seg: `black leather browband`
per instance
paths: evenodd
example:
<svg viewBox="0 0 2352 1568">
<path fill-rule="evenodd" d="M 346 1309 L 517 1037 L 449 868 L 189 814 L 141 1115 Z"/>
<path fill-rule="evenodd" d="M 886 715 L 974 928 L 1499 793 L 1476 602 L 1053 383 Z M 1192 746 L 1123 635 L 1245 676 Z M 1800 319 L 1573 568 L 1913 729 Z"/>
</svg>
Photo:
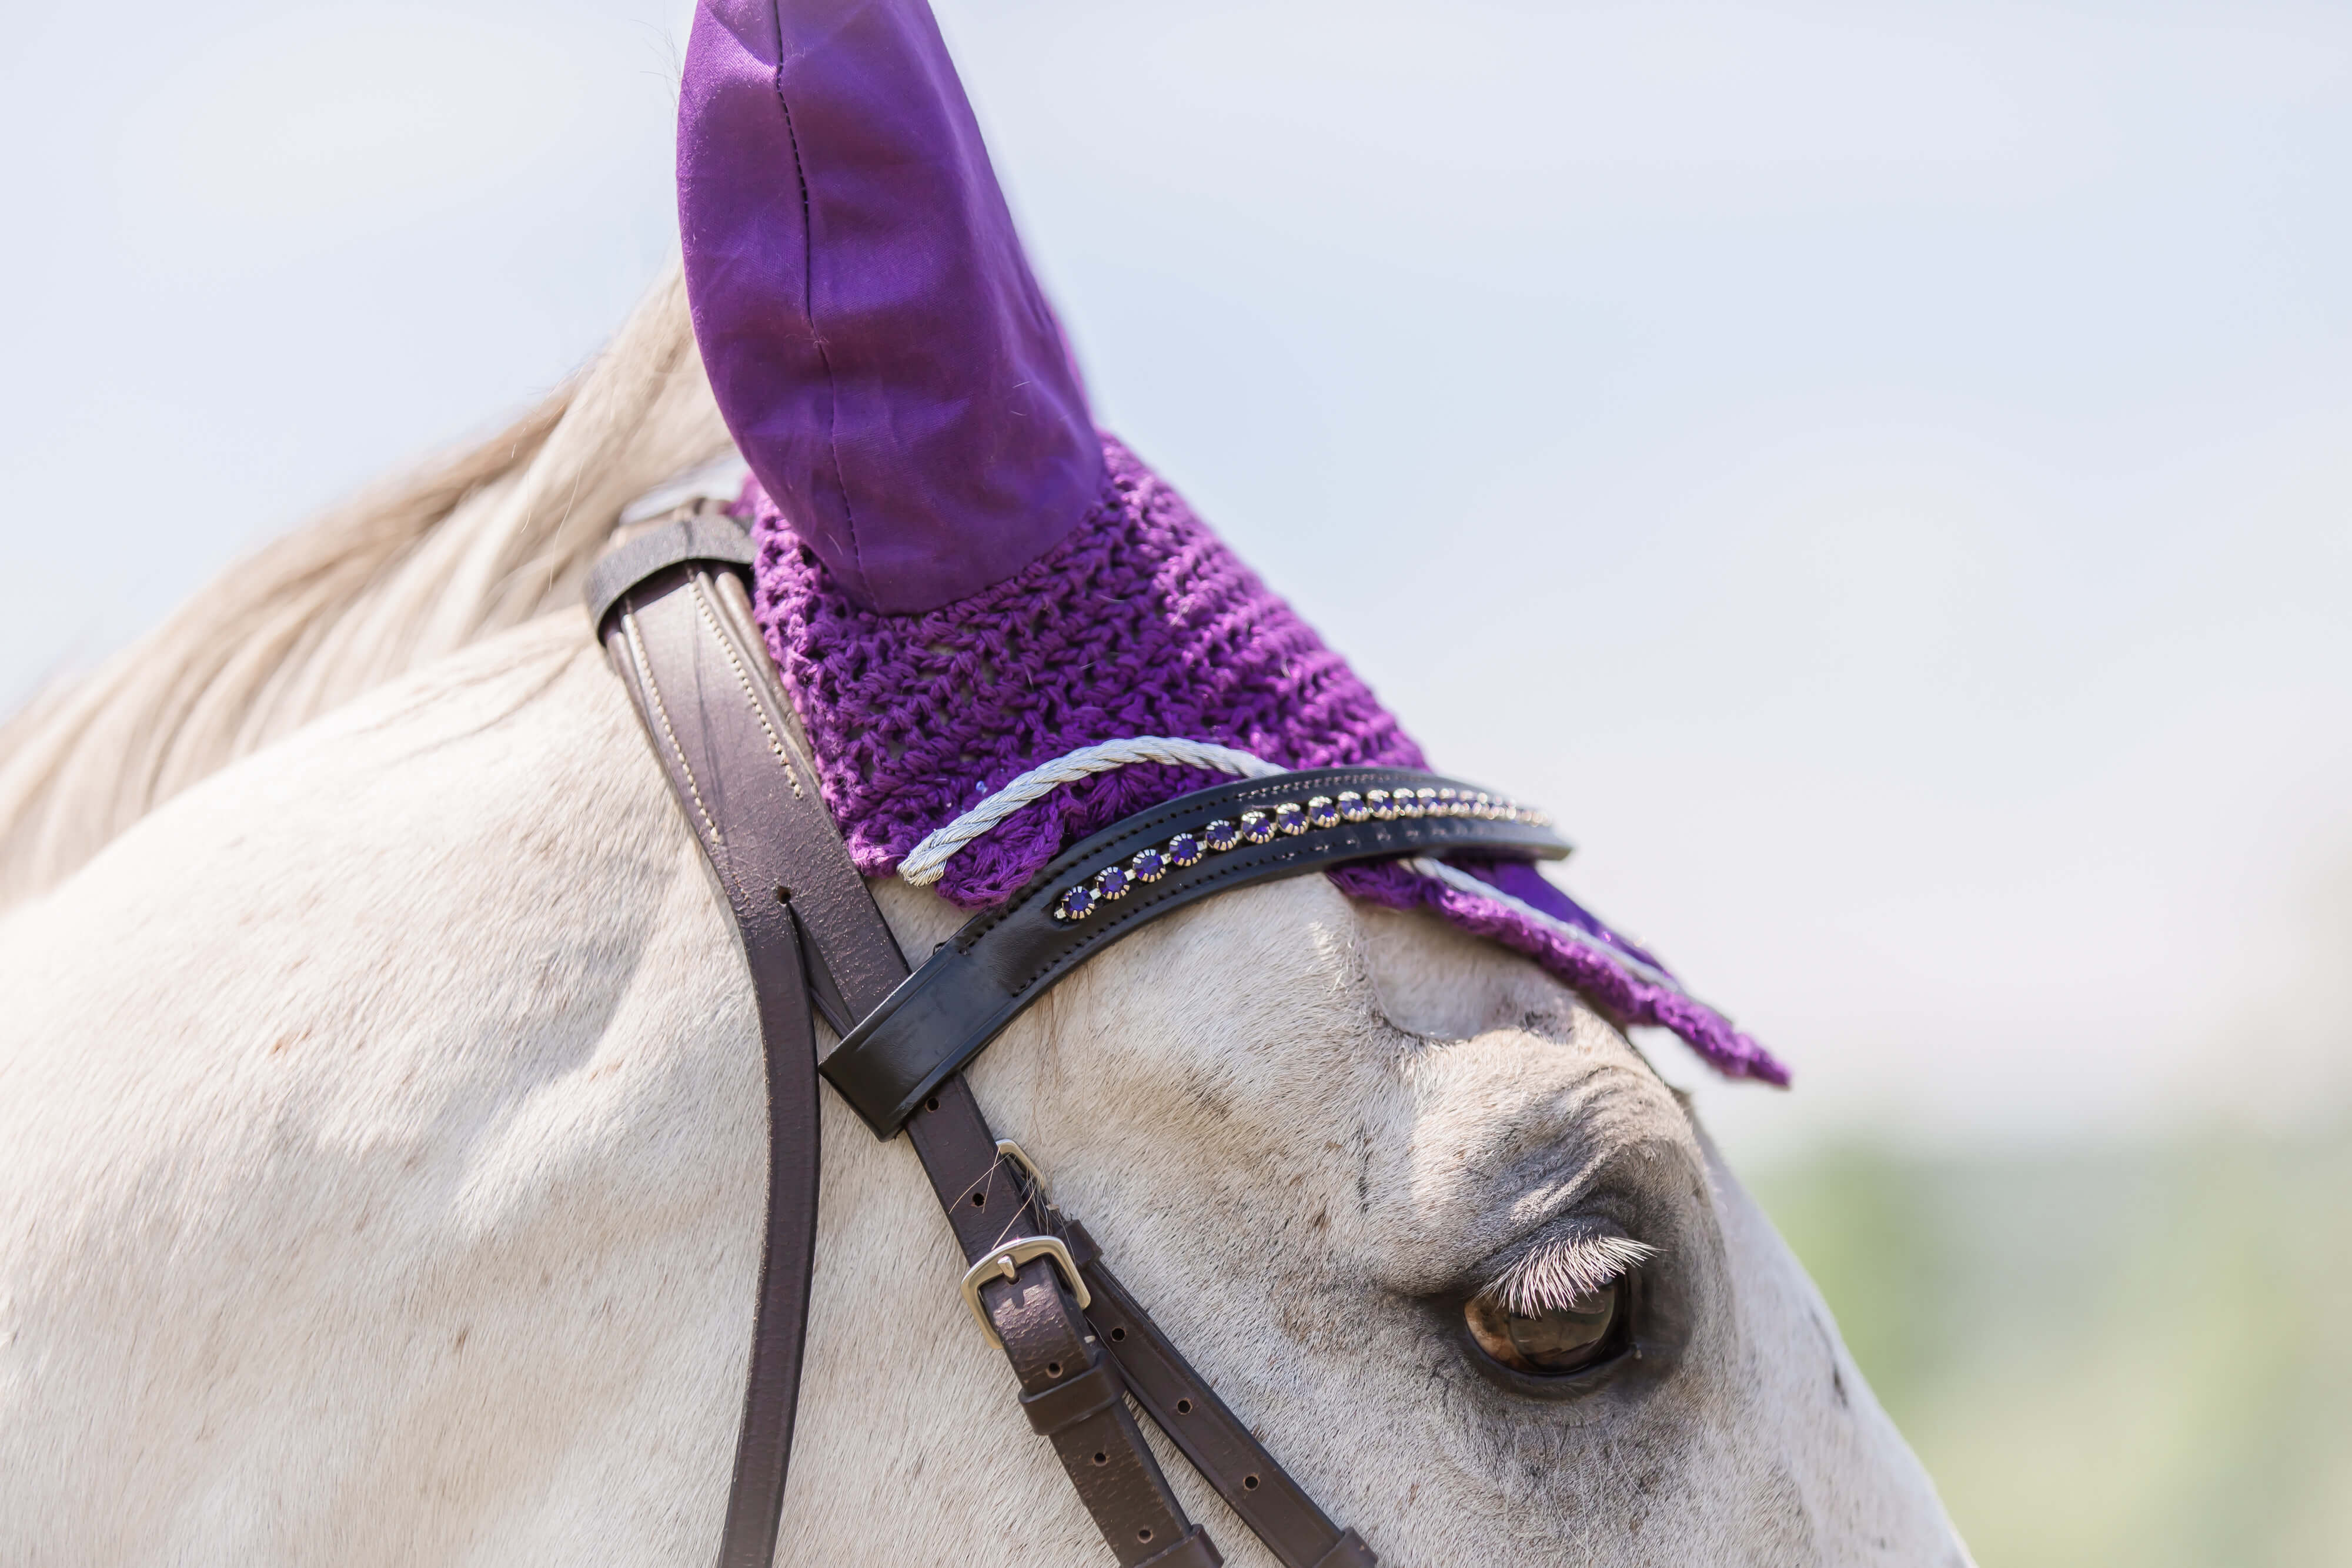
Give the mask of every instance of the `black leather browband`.
<svg viewBox="0 0 2352 1568">
<path fill-rule="evenodd" d="M 1213 894 L 1352 862 L 1407 855 L 1465 852 L 1488 859 L 1558 859 L 1570 847 L 1538 818 L 1479 804 L 1488 798 L 1454 779 L 1412 770 L 1359 768 L 1300 771 L 1199 790 L 1129 817 L 1061 854 L 1010 901 L 969 921 L 822 1059 L 819 1070 L 878 1135 L 891 1138 L 939 1083 L 958 1071 L 1063 975 L 1094 953 L 1164 915 Z M 1153 881 L 1139 877 L 1074 918 L 1065 899 L 1074 888 L 1101 885 L 1102 876 L 1214 821 L 1236 822 L 1253 810 L 1281 825 L 1265 842 L 1240 841 L 1181 865 L 1164 853 Z M 1314 824 L 1302 813 L 1312 800 L 1328 821 L 1333 800 L 1411 791 L 1422 815 Z M 1276 813 L 1286 804 L 1303 814 Z"/>
</svg>

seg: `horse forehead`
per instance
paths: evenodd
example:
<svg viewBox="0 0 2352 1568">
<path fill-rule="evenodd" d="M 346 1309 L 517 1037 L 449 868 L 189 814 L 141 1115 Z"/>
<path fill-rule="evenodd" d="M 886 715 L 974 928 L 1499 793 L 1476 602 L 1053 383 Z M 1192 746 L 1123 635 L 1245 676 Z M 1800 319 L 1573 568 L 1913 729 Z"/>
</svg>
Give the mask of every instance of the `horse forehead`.
<svg viewBox="0 0 2352 1568">
<path fill-rule="evenodd" d="M 1458 1041 L 1433 1041 L 1399 1064 L 1400 1096 L 1382 1167 L 1391 1196 L 1421 1214 L 1462 1207 L 1496 1215 L 1554 1208 L 1586 1193 L 1609 1170 L 1619 1184 L 1648 1185 L 1643 1172 L 1696 1163 L 1699 1154 L 1690 1124 L 1673 1094 L 1621 1037 L 1589 1014 L 1565 1037 L 1502 1029 Z M 1619 1158 L 1635 1149 L 1679 1154 L 1668 1166 Z"/>
<path fill-rule="evenodd" d="M 1097 958 L 1087 968 L 1117 988 L 1239 1007 L 1287 1006 L 1355 1019 L 1370 1014 L 1406 1033 L 1458 1039 L 1508 1020 L 1538 1021 L 1565 1031 L 1576 1003 L 1572 992 L 1530 961 L 1424 913 L 1390 910 L 1346 896 L 1327 878 L 1315 874 L 1227 892 L 1148 927 Z"/>
<path fill-rule="evenodd" d="M 1353 924 L 1357 960 L 1378 1013 L 1398 1030 L 1433 1040 L 1462 1040 L 1500 1028 L 1565 1038 L 1589 1012 L 1568 987 L 1530 960 L 1427 914 L 1359 905 Z"/>
<path fill-rule="evenodd" d="M 1478 1216 L 1477 1225 L 1519 1223 L 1578 1199 L 1609 1166 L 1616 1182 L 1647 1186 L 1652 1173 L 1687 1166 L 1699 1158 L 1693 1130 L 1681 1103 L 1627 1038 L 1534 962 L 1428 915 L 1358 904 L 1354 927 L 1358 967 L 1375 1014 L 1411 1044 L 1394 1057 L 1385 1186 L 1405 1213 L 1420 1218 Z M 1666 1161 L 1620 1159 L 1634 1149 L 1673 1153 Z"/>
<path fill-rule="evenodd" d="M 1427 1283 L 1596 1198 L 1612 1213 L 1674 1203 L 1700 1159 L 1692 1128 L 1673 1094 L 1623 1037 L 1537 966 L 1432 917 L 1363 905 L 1316 876 L 1226 894 L 1159 923 L 1071 978 L 1055 1030 L 1065 1046 L 1059 1087 L 1093 1107 L 1118 1104 L 1139 1126 L 1182 1127 L 1186 1147 L 1249 1129 L 1270 1181 L 1314 1165 L 1303 1188 L 1356 1217 L 1331 1243 L 1356 1249 L 1387 1280 Z"/>
<path fill-rule="evenodd" d="M 1671 1093 L 1623 1037 L 1534 963 L 1423 914 L 1386 910 L 1347 898 L 1323 877 L 1307 877 L 1221 895 L 1136 935 L 1065 982 L 1060 1021 L 1086 1034 L 1105 1015 L 1147 1029 L 1155 1042 L 1141 1060 L 1214 1071 L 1222 1065 L 1272 1087 L 1269 1078 L 1307 1079 L 1328 1104 L 1328 1090 L 1350 1088 L 1358 1104 L 1328 1108 L 1410 1142 L 1413 1126 L 1443 1127 L 1455 1144 L 1479 1143 L 1496 1159 L 1533 1142 L 1555 1143 L 1573 1126 L 1614 1144 L 1632 1136 L 1686 1135 L 1686 1124 Z"/>
</svg>

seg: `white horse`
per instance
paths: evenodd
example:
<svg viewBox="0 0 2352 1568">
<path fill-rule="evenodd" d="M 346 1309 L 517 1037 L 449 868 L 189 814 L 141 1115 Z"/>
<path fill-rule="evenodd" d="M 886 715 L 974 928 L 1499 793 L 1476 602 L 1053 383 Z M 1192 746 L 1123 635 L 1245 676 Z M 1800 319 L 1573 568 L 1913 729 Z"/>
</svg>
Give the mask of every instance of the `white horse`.
<svg viewBox="0 0 2352 1568">
<path fill-rule="evenodd" d="M 725 449 L 673 275 L 582 382 L 478 451 L 261 553 L 80 686 L 35 706 L 0 741 L 0 1563 L 21 1564 L 692 1563 L 716 1542 L 749 1342 L 763 1180 L 761 1076 L 751 988 L 727 913 L 577 604 L 581 577 L 630 497 Z M 1312 876 L 1212 900 L 1117 946 L 1019 1019 L 971 1073 L 991 1124 L 1024 1143 L 1169 1333 L 1318 1500 L 1398 1568 L 1536 1563 L 1963 1564 L 1969 1560 L 1926 1477 L 1854 1369 L 1819 1297 L 1675 1094 L 1622 1037 L 1541 970 L 1427 917 L 1363 906 Z M 961 1262 L 910 1149 L 876 1141 L 830 1093 L 810 1355 L 779 1560 L 789 1564 L 1091 1564 L 1102 1545 L 957 1294 Z M 1665 1351 L 1586 1397 L 1547 1401 L 1482 1376 L 1462 1333 L 1463 1299 L 1503 1260 L 1545 1246 L 1567 1264 L 1596 1224 L 1648 1244 L 1643 1296 Z M 961 913 L 899 883 L 877 890 L 907 952 L 928 952 Z M 1234 1563 L 1274 1560 L 1166 1449 L 1173 1486 Z"/>
</svg>

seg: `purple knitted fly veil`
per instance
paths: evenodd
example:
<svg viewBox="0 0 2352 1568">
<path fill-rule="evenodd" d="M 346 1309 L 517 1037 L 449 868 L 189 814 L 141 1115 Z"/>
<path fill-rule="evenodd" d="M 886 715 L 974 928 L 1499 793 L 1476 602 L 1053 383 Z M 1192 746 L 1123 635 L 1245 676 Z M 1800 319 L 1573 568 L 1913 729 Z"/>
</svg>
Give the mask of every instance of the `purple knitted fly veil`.
<svg viewBox="0 0 2352 1568">
<path fill-rule="evenodd" d="M 703 0 L 689 47 L 680 114 L 679 200 L 689 299 L 712 388 L 755 477 L 740 504 L 757 543 L 755 612 L 809 736 L 825 800 L 866 875 L 906 873 L 968 909 L 1008 899 L 1068 844 L 1171 796 L 1227 780 L 1227 772 L 1171 760 L 1131 760 L 1040 786 L 1032 770 L 1115 743 L 1169 739 L 1257 767 L 1428 766 L 1420 748 L 1350 668 L 1129 449 L 1094 428 L 1057 323 L 1031 275 L 952 67 L 924 0 Z M 1654 956 L 1612 932 L 1528 864 L 1351 865 L 1328 873 L 1348 894 L 1397 909 L 1420 908 L 1537 960 L 1619 1024 L 1668 1028 L 1724 1074 L 1786 1083 L 1786 1070 L 1718 1013 L 1691 998 Z M 977 807 L 1024 802 L 944 850 Z"/>
<path fill-rule="evenodd" d="M 1149 735 L 1212 740 L 1290 768 L 1370 765 L 1425 768 L 1423 753 L 1344 661 L 1196 518 L 1179 495 L 1115 440 L 1104 437 L 1107 474 L 1098 500 L 1074 531 L 1019 573 L 939 608 L 895 616 L 859 605 L 756 483 L 745 499 L 759 552 L 755 607 L 767 641 L 808 729 L 825 797 L 861 871 L 889 876 L 923 840 L 1032 767 L 1092 745 Z M 1666 1027 L 1724 1073 L 1785 1083 L 1785 1069 L 1715 1011 L 1689 998 L 1652 955 L 1615 935 L 1528 864 L 1513 862 L 1465 867 L 1493 892 L 1467 891 L 1382 862 L 1328 873 L 1344 892 L 1393 908 L 1429 908 L 1456 925 L 1535 958 L 1621 1024 Z M 963 908 L 982 908 L 1011 897 L 1066 845 L 1171 796 L 1227 780 L 1222 773 L 1144 762 L 1090 775 L 1021 809 L 950 861 L 935 889 Z"/>
</svg>

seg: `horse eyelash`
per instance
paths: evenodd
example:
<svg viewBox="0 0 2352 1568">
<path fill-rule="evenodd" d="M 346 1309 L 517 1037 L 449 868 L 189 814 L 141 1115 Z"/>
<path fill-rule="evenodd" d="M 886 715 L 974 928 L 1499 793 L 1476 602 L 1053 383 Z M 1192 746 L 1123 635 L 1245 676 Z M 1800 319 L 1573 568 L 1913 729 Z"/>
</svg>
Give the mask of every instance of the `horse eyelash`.
<svg viewBox="0 0 2352 1568">
<path fill-rule="evenodd" d="M 1564 1309 L 1658 1255 L 1658 1248 L 1622 1236 L 1582 1234 L 1560 1237 L 1529 1247 L 1497 1270 L 1479 1291 L 1515 1316 L 1533 1316 L 1549 1310 Z"/>
</svg>

